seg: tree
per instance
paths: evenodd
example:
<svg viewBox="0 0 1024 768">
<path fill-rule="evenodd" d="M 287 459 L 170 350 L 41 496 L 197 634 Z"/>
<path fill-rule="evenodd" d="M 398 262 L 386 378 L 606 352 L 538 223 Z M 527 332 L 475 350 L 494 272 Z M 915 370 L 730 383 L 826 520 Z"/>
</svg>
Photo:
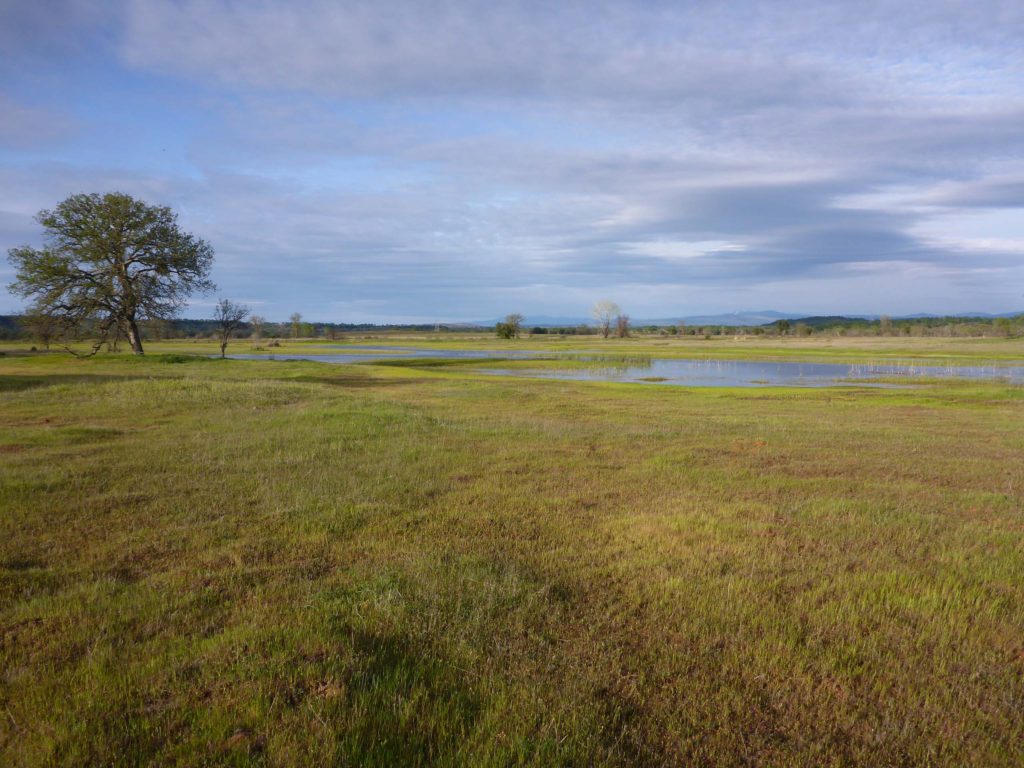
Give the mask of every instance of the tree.
<svg viewBox="0 0 1024 768">
<path fill-rule="evenodd" d="M 14 293 L 34 301 L 32 311 L 54 316 L 68 333 L 88 332 L 98 335 L 90 354 L 95 354 L 104 343 L 120 334 L 127 338 L 135 355 L 144 353 L 138 322 L 148 319 L 175 317 L 193 292 L 207 293 L 215 288 L 209 278 L 214 252 L 207 242 L 181 230 L 170 207 L 151 205 L 122 193 L 94 194 L 74 194 L 50 210 L 41 210 L 36 219 L 44 228 L 44 246 L 41 250 L 26 246 L 10 249 L 9 257 L 16 271 L 16 280 L 10 287 Z"/>
<path fill-rule="evenodd" d="M 495 331 L 498 338 L 505 339 L 510 339 L 514 338 L 514 329 L 508 322 L 498 322 L 495 327 Z"/>
<path fill-rule="evenodd" d="M 302 329 L 302 317 L 301 313 L 295 312 L 290 317 L 291 328 L 292 334 L 292 338 L 298 338 Z"/>
<path fill-rule="evenodd" d="M 607 339 L 610 333 L 611 326 L 614 319 L 621 314 L 621 309 L 615 302 L 608 300 L 602 300 L 595 303 L 591 311 L 592 316 L 598 324 L 602 336 Z"/>
<path fill-rule="evenodd" d="M 222 359 L 226 354 L 226 349 L 232 334 L 243 323 L 249 312 L 248 307 L 233 302 L 228 299 L 220 299 L 215 310 L 214 318 L 218 324 L 218 334 Z"/>
<path fill-rule="evenodd" d="M 252 339 L 257 342 L 261 340 L 263 332 L 263 327 L 266 319 L 259 315 L 252 315 L 249 319 L 249 323 L 251 330 Z"/>
<path fill-rule="evenodd" d="M 147 319 L 143 324 L 141 324 L 143 335 L 148 339 L 169 339 L 174 337 L 174 329 L 171 322 L 162 318 Z"/>
<path fill-rule="evenodd" d="M 32 338 L 42 344 L 45 350 L 49 350 L 51 343 L 60 337 L 63 329 L 59 320 L 51 315 L 46 313 L 35 311 L 30 311 L 21 317 L 20 324 L 24 330 L 30 334 Z"/>
<path fill-rule="evenodd" d="M 513 313 L 506 316 L 504 324 L 508 326 L 511 333 L 507 338 L 519 338 L 521 330 L 521 326 L 524 319 L 523 315 L 518 313 Z"/>
<path fill-rule="evenodd" d="M 629 336 L 630 318 L 628 315 L 620 313 L 615 317 L 616 331 L 618 338 L 625 338 Z"/>
<path fill-rule="evenodd" d="M 778 320 L 776 324 L 779 334 L 784 335 L 788 334 L 791 327 L 791 323 L 786 319 Z"/>
</svg>

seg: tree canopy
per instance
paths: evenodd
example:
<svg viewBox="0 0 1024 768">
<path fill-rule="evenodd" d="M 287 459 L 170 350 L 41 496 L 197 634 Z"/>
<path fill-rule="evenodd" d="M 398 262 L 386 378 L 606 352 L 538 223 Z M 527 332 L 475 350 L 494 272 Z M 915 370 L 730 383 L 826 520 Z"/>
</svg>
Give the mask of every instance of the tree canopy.
<svg viewBox="0 0 1024 768">
<path fill-rule="evenodd" d="M 505 320 L 496 324 L 495 329 L 499 338 L 508 339 L 512 339 L 519 338 L 521 330 L 521 325 L 524 319 L 523 315 L 518 313 L 513 313 L 506 316 Z"/>
<path fill-rule="evenodd" d="M 138 321 L 174 317 L 193 292 L 207 293 L 215 288 L 209 277 L 214 251 L 207 242 L 179 229 L 176 214 L 168 207 L 148 204 L 122 193 L 94 194 L 71 195 L 51 210 L 41 210 L 36 219 L 44 227 L 44 246 L 40 249 L 24 246 L 9 250 L 9 257 L 17 273 L 10 290 L 33 301 L 32 311 L 54 317 L 70 335 L 89 335 L 93 340 L 93 354 L 106 341 L 121 335 L 127 338 L 136 355 L 144 351 Z"/>
<path fill-rule="evenodd" d="M 613 321 L 622 314 L 620 307 L 613 301 L 605 299 L 595 303 L 591 311 L 592 316 L 598 324 L 601 333 L 604 338 L 608 338 Z"/>
</svg>

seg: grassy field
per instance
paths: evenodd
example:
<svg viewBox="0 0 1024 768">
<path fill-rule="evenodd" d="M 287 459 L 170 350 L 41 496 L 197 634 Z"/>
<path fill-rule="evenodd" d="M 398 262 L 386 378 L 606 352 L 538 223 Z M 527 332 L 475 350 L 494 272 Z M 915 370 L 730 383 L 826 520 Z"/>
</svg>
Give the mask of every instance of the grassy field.
<svg viewBox="0 0 1024 768">
<path fill-rule="evenodd" d="M 510 765 L 1011 766 L 1024 761 L 1024 389 L 992 383 L 955 383 L 901 390 L 696 389 L 484 377 L 465 367 L 332 366 L 321 363 L 187 359 L 162 352 L 213 352 L 213 344 L 151 344 L 147 358 L 5 354 L 0 370 L 0 765 Z M 667 345 L 668 353 L 835 358 L 879 357 L 1022 360 L 1020 340 L 688 341 Z M 656 342 L 596 342 L 519 341 L 542 350 L 593 347 L 665 354 Z M 504 347 L 480 338 L 424 343 Z"/>
</svg>

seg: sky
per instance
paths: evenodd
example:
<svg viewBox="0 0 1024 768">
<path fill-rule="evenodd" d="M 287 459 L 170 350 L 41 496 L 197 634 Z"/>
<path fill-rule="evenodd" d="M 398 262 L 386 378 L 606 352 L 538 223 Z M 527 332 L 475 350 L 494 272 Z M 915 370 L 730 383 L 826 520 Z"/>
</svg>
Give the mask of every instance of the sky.
<svg viewBox="0 0 1024 768">
<path fill-rule="evenodd" d="M 218 296 L 240 301 L 273 321 L 299 311 L 309 320 L 343 322 L 486 321 L 514 311 L 531 316 L 586 316 L 594 301 L 612 298 L 636 319 L 767 309 L 806 314 L 1024 311 L 1024 2 L 989 0 L 690 2 L 577 2 L 266 0 L 0 0 L 0 249 L 43 242 L 34 215 L 74 193 L 120 191 L 177 210 L 181 227 L 212 243 L 218 293 L 195 298 L 184 315 L 207 318 Z M 24 302 L 0 288 L 0 314 L 19 311 Z M 14 278 L 9 262 L 0 258 L 0 286 Z"/>
</svg>

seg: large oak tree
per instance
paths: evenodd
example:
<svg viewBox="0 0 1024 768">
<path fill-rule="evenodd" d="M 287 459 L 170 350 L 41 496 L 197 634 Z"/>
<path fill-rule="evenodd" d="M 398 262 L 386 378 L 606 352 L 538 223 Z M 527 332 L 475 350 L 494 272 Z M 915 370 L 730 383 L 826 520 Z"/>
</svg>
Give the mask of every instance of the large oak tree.
<svg viewBox="0 0 1024 768">
<path fill-rule="evenodd" d="M 144 353 L 138 323 L 148 319 L 166 319 L 176 315 L 193 292 L 207 293 L 215 288 L 209 277 L 214 251 L 207 242 L 179 229 L 176 215 L 169 207 L 150 205 L 122 193 L 98 194 L 74 194 L 51 210 L 41 210 L 36 219 L 45 228 L 43 249 L 26 246 L 11 249 L 8 254 L 17 274 L 11 290 L 34 301 L 32 310 L 56 318 L 72 334 L 88 334 L 94 339 L 93 354 L 106 341 L 119 335 L 128 339 L 134 354 Z"/>
</svg>

